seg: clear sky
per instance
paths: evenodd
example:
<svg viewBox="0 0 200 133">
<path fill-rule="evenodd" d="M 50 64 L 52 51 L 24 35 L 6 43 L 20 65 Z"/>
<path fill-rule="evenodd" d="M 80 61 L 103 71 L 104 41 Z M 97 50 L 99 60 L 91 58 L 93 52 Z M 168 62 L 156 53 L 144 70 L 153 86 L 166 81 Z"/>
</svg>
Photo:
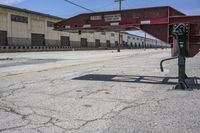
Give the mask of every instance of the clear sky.
<svg viewBox="0 0 200 133">
<path fill-rule="evenodd" d="M 72 5 L 68 3 L 63 0 L 0 0 L 0 4 L 1 3 L 22 8 L 24 8 L 35 11 L 41 12 L 58 16 L 66 18 L 69 17 L 76 15 L 80 13 L 88 12 L 88 11 Z M 144 7 L 163 6 L 171 6 L 187 14 L 192 15 L 200 15 L 200 0 L 125 0 L 123 3 L 123 9 L 138 8 Z M 70 0 L 72 1 L 93 10 L 97 11 L 114 10 L 118 9 L 118 4 L 113 1 L 115 0 Z"/>
<path fill-rule="evenodd" d="M 89 12 L 85 10 L 75 6 L 68 3 L 63 0 L 0 0 L 0 3 L 17 7 L 22 8 L 53 15 L 61 17 L 66 18 L 82 13 Z M 139 8 L 145 7 L 164 6 L 171 6 L 189 15 L 200 15 L 200 0 L 125 0 L 122 5 L 123 10 L 124 9 Z M 114 0 L 70 0 L 72 1 L 95 11 L 116 10 L 119 8 L 117 3 L 114 2 Z"/>
</svg>

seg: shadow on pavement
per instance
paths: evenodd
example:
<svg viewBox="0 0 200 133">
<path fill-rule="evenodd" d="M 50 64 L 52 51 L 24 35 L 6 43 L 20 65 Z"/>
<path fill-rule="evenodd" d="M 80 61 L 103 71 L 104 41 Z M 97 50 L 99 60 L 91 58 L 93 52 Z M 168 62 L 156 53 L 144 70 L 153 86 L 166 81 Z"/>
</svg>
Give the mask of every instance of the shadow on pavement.
<svg viewBox="0 0 200 133">
<path fill-rule="evenodd" d="M 134 83 L 151 84 L 169 85 L 176 85 L 178 80 L 178 78 L 176 77 L 170 77 L 152 76 L 148 76 L 130 75 L 114 75 L 96 74 L 90 74 L 79 77 L 74 78 L 71 80 L 82 80 L 99 81 L 116 82 L 121 82 Z M 192 77 L 188 79 L 186 79 L 186 83 L 188 84 L 189 88 L 196 89 L 200 89 L 200 83 L 199 85 L 200 79 L 199 77 Z"/>
</svg>

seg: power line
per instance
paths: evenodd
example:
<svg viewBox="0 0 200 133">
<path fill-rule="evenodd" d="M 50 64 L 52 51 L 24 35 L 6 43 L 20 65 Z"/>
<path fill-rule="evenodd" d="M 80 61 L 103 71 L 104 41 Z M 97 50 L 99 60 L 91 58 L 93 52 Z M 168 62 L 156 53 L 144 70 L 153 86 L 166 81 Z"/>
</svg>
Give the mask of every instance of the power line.
<svg viewBox="0 0 200 133">
<path fill-rule="evenodd" d="M 73 16 L 77 15 L 78 14 L 83 13 L 79 11 L 78 12 L 66 14 L 57 14 L 58 16 L 62 16 L 67 17 L 65 16 L 69 17 L 70 15 L 70 17 Z M 113 2 L 112 3 L 105 5 L 95 9 L 92 10 L 96 12 L 97 12 L 104 8 L 110 7 L 110 6 L 114 5 Z"/>
<path fill-rule="evenodd" d="M 112 3 L 105 5 L 95 9 L 97 11 L 111 6 L 114 5 L 113 2 Z"/>
<path fill-rule="evenodd" d="M 92 10 L 87 8 L 75 3 L 68 0 L 63 0 L 71 4 L 86 10 L 92 12 L 96 12 Z"/>
</svg>

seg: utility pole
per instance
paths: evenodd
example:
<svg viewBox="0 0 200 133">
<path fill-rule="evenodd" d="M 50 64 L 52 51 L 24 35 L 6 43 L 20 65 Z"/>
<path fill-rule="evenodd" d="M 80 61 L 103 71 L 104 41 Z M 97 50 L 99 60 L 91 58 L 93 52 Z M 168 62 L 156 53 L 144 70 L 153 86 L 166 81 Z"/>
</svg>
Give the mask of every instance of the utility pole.
<svg viewBox="0 0 200 133">
<path fill-rule="evenodd" d="M 120 52 L 121 46 L 121 32 L 119 30 L 119 39 L 118 48 L 118 52 Z M 116 0 L 113 2 L 119 2 L 119 11 L 121 11 L 122 7 L 122 1 L 125 1 L 123 0 Z"/>
</svg>

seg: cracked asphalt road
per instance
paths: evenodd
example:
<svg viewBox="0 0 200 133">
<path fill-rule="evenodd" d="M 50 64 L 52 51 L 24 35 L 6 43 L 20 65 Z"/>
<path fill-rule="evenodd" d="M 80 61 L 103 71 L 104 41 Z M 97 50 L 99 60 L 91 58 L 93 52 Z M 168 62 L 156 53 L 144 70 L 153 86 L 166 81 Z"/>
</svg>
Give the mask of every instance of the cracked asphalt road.
<svg viewBox="0 0 200 133">
<path fill-rule="evenodd" d="M 177 81 L 177 60 L 164 63 L 165 72 L 161 73 L 159 67 L 160 60 L 170 56 L 170 50 L 158 50 L 124 50 L 120 53 L 113 51 L 91 51 L 59 52 L 25 53 L 14 53 L 0 54 L 1 58 L 12 58 L 12 60 L 7 60 L 1 61 L 0 76 L 0 132 L 5 133 L 151 133 L 196 133 L 200 132 L 200 90 L 198 83 L 193 91 L 182 91 L 172 90 L 172 88 Z M 200 55 L 187 60 L 187 73 L 189 77 L 196 77 L 197 82 L 200 82 Z M 20 59 L 27 59 L 22 61 Z"/>
</svg>

